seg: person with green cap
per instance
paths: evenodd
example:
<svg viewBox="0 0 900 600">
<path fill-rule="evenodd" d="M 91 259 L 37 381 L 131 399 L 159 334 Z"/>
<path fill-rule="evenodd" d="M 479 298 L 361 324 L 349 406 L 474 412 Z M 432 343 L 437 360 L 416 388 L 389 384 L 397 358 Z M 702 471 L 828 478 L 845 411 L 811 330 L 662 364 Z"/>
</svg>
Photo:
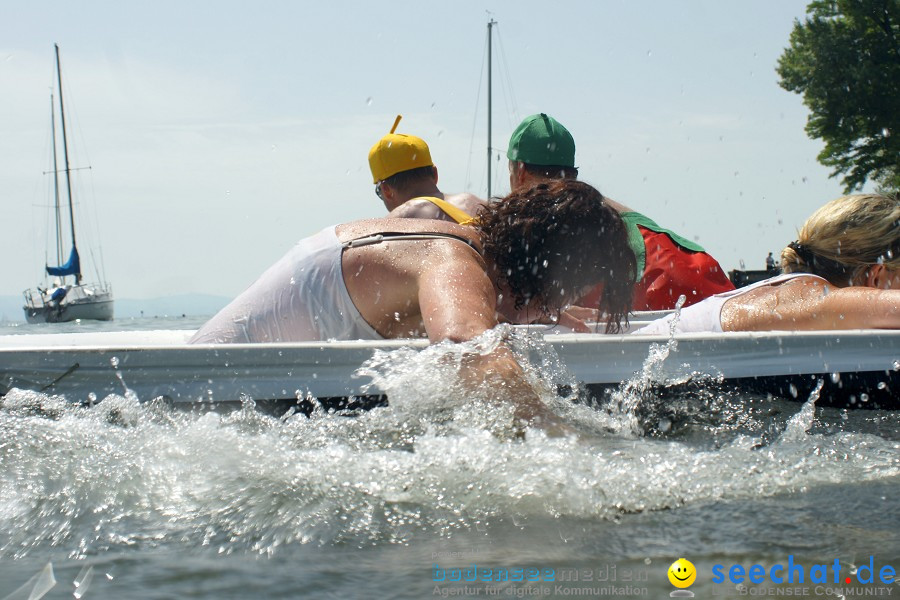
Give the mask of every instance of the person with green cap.
<svg viewBox="0 0 900 600">
<path fill-rule="evenodd" d="M 632 308 L 636 310 L 664 310 L 674 308 L 679 296 L 684 295 L 686 299 L 684 306 L 689 306 L 715 294 L 736 289 L 718 262 L 701 247 L 670 230 L 661 227 L 648 217 L 612 200 L 605 198 L 609 205 L 619 212 L 627 228 L 630 245 L 637 259 L 636 283 Z M 570 132 L 554 118 L 543 112 L 524 119 L 511 135 L 507 155 L 509 162 L 510 184 L 512 190 L 525 189 L 549 180 L 578 178 L 578 170 L 575 166 L 575 142 Z M 580 306 L 596 306 L 603 290 L 597 288 L 579 301 Z"/>
<path fill-rule="evenodd" d="M 444 194 L 437 187 L 438 171 L 432 160 L 428 145 L 418 136 L 394 133 L 402 117 L 398 115 L 390 132 L 384 136 L 370 149 L 368 158 L 376 195 L 384 202 L 390 217 L 434 219 L 460 223 L 469 221 L 480 209 L 484 203 L 481 199 L 468 193 Z"/>
</svg>

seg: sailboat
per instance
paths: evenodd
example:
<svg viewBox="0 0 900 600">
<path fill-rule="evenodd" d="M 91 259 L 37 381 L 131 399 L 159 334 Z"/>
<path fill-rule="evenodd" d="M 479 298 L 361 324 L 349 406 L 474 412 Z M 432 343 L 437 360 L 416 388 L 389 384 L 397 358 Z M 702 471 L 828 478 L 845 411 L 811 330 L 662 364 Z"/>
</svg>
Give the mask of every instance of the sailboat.
<svg viewBox="0 0 900 600">
<path fill-rule="evenodd" d="M 58 45 L 54 45 L 55 53 L 64 166 L 62 170 L 65 174 L 69 227 L 71 246 L 67 261 L 62 263 L 65 227 L 60 200 L 58 177 L 56 132 L 53 99 L 51 95 L 51 118 L 53 154 L 53 169 L 56 217 L 57 266 L 45 265 L 46 276 L 52 278 L 49 284 L 24 291 L 24 310 L 27 323 L 49 323 L 79 320 L 112 320 L 114 315 L 114 301 L 111 287 L 107 282 L 93 283 L 83 283 L 81 261 L 76 242 L 75 220 L 67 137 Z"/>
</svg>

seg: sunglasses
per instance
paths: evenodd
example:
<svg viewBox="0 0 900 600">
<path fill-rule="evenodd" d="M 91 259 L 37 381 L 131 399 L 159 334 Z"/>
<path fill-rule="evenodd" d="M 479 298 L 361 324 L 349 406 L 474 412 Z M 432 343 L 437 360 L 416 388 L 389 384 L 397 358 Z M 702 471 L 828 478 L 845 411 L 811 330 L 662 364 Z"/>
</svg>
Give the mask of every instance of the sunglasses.
<svg viewBox="0 0 900 600">
<path fill-rule="evenodd" d="M 378 198 L 382 200 L 384 200 L 381 187 L 383 183 L 379 181 L 375 186 L 375 193 Z"/>
</svg>

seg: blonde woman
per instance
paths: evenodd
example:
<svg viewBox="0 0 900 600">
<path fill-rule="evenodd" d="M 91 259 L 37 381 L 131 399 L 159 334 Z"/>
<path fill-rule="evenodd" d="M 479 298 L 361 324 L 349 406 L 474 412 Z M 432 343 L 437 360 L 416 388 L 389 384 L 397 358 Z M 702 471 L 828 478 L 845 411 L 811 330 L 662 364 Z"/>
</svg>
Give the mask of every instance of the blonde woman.
<svg viewBox="0 0 900 600">
<path fill-rule="evenodd" d="M 699 332 L 789 330 L 827 330 L 869 328 L 900 329 L 900 199 L 874 194 L 844 196 L 830 202 L 815 212 L 804 224 L 796 241 L 790 243 L 780 254 L 783 274 L 744 288 L 716 295 L 682 310 L 674 331 L 682 333 Z M 668 334 L 673 314 L 634 332 L 638 334 Z"/>
</svg>

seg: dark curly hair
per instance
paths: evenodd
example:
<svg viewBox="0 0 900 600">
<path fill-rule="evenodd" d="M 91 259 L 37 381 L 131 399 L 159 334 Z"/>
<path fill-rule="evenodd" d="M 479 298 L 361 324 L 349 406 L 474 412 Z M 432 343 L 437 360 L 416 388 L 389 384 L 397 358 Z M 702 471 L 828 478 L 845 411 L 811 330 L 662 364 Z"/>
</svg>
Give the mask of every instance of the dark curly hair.
<svg viewBox="0 0 900 600">
<path fill-rule="evenodd" d="M 586 288 L 604 283 L 604 291 L 599 307 L 609 318 L 606 328 L 607 333 L 619 331 L 631 307 L 636 259 L 627 242 L 626 228 L 619 214 L 606 203 L 601 193 L 588 184 L 574 180 L 559 180 L 537 184 L 532 188 L 514 192 L 502 200 L 489 205 L 480 213 L 474 227 L 480 229 L 485 255 L 496 266 L 498 282 L 505 284 L 513 295 L 518 310 L 534 297 L 545 314 L 550 314 L 583 294 Z"/>
</svg>

